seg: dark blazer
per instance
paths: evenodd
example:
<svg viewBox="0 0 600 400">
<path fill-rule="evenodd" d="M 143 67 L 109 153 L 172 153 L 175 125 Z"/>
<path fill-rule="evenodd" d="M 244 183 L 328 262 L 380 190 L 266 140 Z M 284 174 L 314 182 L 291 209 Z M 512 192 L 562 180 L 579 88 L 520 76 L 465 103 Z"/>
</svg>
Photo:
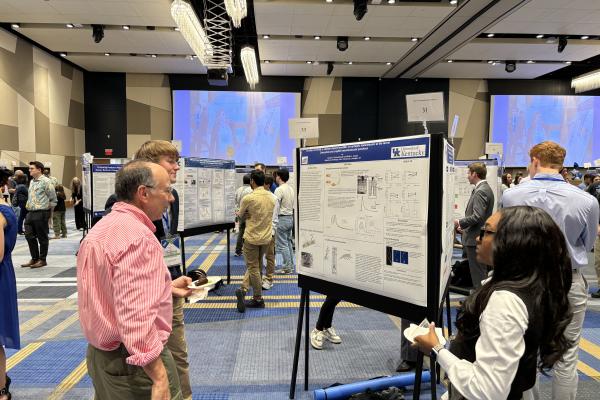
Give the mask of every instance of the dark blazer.
<svg viewBox="0 0 600 400">
<path fill-rule="evenodd" d="M 459 225 L 463 231 L 461 239 L 463 246 L 476 246 L 476 239 L 485 223 L 485 222 L 491 215 L 493 211 L 494 201 L 494 195 L 492 190 L 488 183 L 484 181 L 474 190 L 466 206 L 465 217 L 459 220 Z"/>
<path fill-rule="evenodd" d="M 175 199 L 170 208 L 170 225 L 169 233 L 176 236 L 178 227 L 179 203 L 179 199 L 177 191 L 173 188 L 173 195 Z M 166 236 L 164 230 L 161 218 L 153 222 L 156 228 L 155 236 L 160 240 L 162 238 Z M 105 214 L 109 213 L 111 208 L 117 200 L 116 194 L 112 194 L 107 200 L 105 204 Z"/>
</svg>

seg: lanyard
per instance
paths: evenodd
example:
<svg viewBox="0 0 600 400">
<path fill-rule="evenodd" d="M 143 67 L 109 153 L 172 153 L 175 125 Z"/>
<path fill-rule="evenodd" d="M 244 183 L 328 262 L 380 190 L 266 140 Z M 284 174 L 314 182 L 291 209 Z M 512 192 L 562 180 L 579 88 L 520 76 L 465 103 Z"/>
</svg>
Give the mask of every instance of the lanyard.
<svg viewBox="0 0 600 400">
<path fill-rule="evenodd" d="M 165 235 L 170 227 L 169 220 L 169 212 L 168 210 L 163 213 L 162 217 L 163 223 L 164 228 L 165 226 Z"/>
<path fill-rule="evenodd" d="M 548 181 L 565 182 L 564 179 L 554 178 L 534 178 L 531 180 Z"/>
</svg>

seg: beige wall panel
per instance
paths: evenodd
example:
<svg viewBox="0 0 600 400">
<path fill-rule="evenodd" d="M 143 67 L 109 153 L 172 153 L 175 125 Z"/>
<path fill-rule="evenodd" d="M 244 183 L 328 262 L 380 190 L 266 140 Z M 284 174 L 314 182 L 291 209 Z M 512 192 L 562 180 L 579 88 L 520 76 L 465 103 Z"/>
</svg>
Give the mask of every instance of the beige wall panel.
<svg viewBox="0 0 600 400">
<path fill-rule="evenodd" d="M 15 166 L 20 166 L 20 153 L 17 151 L 13 151 L 3 150 L 1 151 L 0 152 L 0 164 L 12 170 Z"/>
<path fill-rule="evenodd" d="M 77 170 L 81 168 L 79 166 L 77 157 L 67 156 L 64 161 L 64 165 L 63 172 L 62 176 L 57 178 L 62 181 L 62 182 L 65 187 L 65 191 L 67 194 L 67 198 L 69 198 L 71 193 L 70 189 L 70 184 L 73 177 L 76 176 L 80 177 L 80 173 L 78 176 Z"/>
<path fill-rule="evenodd" d="M 7 150 L 14 151 L 18 151 L 19 144 L 18 143 L 18 127 L 7 125 L 0 125 L 0 142 L 2 149 Z"/>
<path fill-rule="evenodd" d="M 63 125 L 68 125 L 68 119 L 69 115 L 72 81 L 59 74 L 50 73 L 48 81 L 49 93 L 49 119 L 51 123 Z"/>
<path fill-rule="evenodd" d="M 479 88 L 481 80 L 472 79 L 474 80 L 466 79 L 451 79 L 449 84 L 449 88 L 450 92 L 458 93 L 468 97 L 475 98 Z"/>
<path fill-rule="evenodd" d="M 456 159 L 475 159 L 482 155 L 487 137 L 489 123 L 488 119 L 489 107 L 488 103 L 457 94 L 453 94 L 454 99 L 458 104 L 462 104 L 462 107 L 455 106 L 460 117 L 459 124 L 457 131 L 457 137 L 462 138 L 461 145 L 458 150 Z"/>
<path fill-rule="evenodd" d="M 63 176 L 64 166 L 65 157 L 60 155 L 47 154 L 43 153 L 36 153 L 36 160 L 41 161 L 46 167 L 50 162 L 50 167 L 49 165 L 51 176 L 56 177 L 59 181 L 59 183 L 64 184 L 61 180 Z"/>
<path fill-rule="evenodd" d="M 50 146 L 50 123 L 47 117 L 37 110 L 35 110 L 35 123 L 36 151 L 45 154 L 51 153 Z"/>
<path fill-rule="evenodd" d="M 74 150 L 75 148 L 74 154 L 78 157 L 85 153 L 85 131 L 77 129 L 74 129 Z"/>
<path fill-rule="evenodd" d="M 162 88 L 151 88 L 150 95 L 151 95 L 150 104 L 152 106 L 163 110 L 170 111 L 172 110 L 171 92 L 170 88 L 160 87 Z"/>
<path fill-rule="evenodd" d="M 126 86 L 126 99 L 135 101 L 143 104 L 150 105 L 151 93 L 151 88 L 147 87 L 132 87 Z"/>
<path fill-rule="evenodd" d="M 151 106 L 132 100 L 126 100 L 127 114 L 127 135 L 135 134 L 144 135 L 149 135 L 151 131 Z"/>
<path fill-rule="evenodd" d="M 306 100 L 304 103 L 304 108 L 302 111 L 302 115 L 311 114 L 316 114 L 325 113 L 334 82 L 334 78 L 312 78 L 308 92 L 306 94 Z"/>
<path fill-rule="evenodd" d="M 126 74 L 126 87 L 168 87 L 168 77 L 163 74 Z"/>
<path fill-rule="evenodd" d="M 34 152 L 19 152 L 19 159 L 21 163 L 21 166 L 28 166 L 29 162 L 32 161 L 36 161 L 36 153 Z"/>
<path fill-rule="evenodd" d="M 34 46 L 33 49 L 33 63 L 44 68 L 51 74 L 61 76 L 61 60 L 50 54 Z"/>
<path fill-rule="evenodd" d="M 48 76 L 48 71 L 45 67 L 34 64 L 34 94 L 35 108 L 43 114 L 49 118 L 49 99 Z"/>
<path fill-rule="evenodd" d="M 151 107 L 150 111 L 151 123 L 151 132 L 152 139 L 158 139 L 171 140 L 172 134 L 172 113 L 155 107 Z"/>
<path fill-rule="evenodd" d="M 18 108 L 18 150 L 21 151 L 35 152 L 36 150 L 35 116 L 35 107 L 19 94 L 17 102 Z"/>
<path fill-rule="evenodd" d="M 318 145 L 324 145 L 337 144 L 341 143 L 341 114 L 319 114 L 319 132 Z"/>
<path fill-rule="evenodd" d="M 18 126 L 18 111 L 17 92 L 3 80 L 0 78 L 0 99 L 1 103 L 0 110 L 0 124 L 14 126 Z"/>
<path fill-rule="evenodd" d="M 74 128 L 67 126 L 56 124 L 50 123 L 50 153 L 53 154 L 67 156 L 75 156 L 75 149 Z"/>
<path fill-rule="evenodd" d="M 132 159 L 135 153 L 143 143 L 149 140 L 151 140 L 151 135 L 127 135 L 127 157 Z"/>
<path fill-rule="evenodd" d="M 341 116 L 342 110 L 342 90 L 332 90 L 329 99 L 325 112 L 327 114 L 340 114 Z"/>
<path fill-rule="evenodd" d="M 17 37 L 7 31 L 3 29 L 0 29 L 0 48 L 15 54 L 17 42 Z"/>
<path fill-rule="evenodd" d="M 71 94 L 71 99 L 79 102 L 84 104 L 84 83 L 83 72 L 75 68 L 73 71 L 72 83 Z"/>
<path fill-rule="evenodd" d="M 24 40 L 18 39 L 16 45 L 15 53 L 0 49 L 0 79 L 3 80 L 18 93 L 34 104 L 33 77 L 32 46 Z"/>
</svg>

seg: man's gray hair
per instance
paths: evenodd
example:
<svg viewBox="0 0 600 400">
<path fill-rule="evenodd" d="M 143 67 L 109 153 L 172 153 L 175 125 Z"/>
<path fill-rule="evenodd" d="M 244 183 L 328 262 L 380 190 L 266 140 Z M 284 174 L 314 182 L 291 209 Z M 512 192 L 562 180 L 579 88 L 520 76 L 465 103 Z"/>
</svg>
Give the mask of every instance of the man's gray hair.
<svg viewBox="0 0 600 400">
<path fill-rule="evenodd" d="M 155 183 L 151 167 L 152 163 L 141 160 L 134 160 L 124 165 L 116 174 L 115 187 L 115 193 L 117 197 L 117 201 L 132 202 L 139 186 L 142 185 L 150 187 L 154 187 Z"/>
</svg>

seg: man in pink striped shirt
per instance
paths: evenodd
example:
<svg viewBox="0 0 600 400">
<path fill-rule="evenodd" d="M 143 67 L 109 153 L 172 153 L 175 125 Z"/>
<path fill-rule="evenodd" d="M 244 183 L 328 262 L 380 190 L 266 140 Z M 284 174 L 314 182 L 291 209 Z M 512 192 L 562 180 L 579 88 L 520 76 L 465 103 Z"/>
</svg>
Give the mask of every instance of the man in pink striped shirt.
<svg viewBox="0 0 600 400">
<path fill-rule="evenodd" d="M 188 276 L 172 281 L 164 261 L 162 247 L 153 234 L 155 227 L 151 221 L 159 219 L 173 197 L 168 173 L 160 165 L 143 161 L 134 161 L 125 165 L 116 175 L 115 190 L 118 200 L 110 213 L 94 226 L 82 242 L 77 259 L 79 315 L 82 329 L 89 343 L 86 360 L 89 374 L 93 381 L 97 399 L 182 399 L 179 380 L 173 358 L 166 345 L 171 331 L 172 311 L 172 293 L 187 292 Z"/>
</svg>

